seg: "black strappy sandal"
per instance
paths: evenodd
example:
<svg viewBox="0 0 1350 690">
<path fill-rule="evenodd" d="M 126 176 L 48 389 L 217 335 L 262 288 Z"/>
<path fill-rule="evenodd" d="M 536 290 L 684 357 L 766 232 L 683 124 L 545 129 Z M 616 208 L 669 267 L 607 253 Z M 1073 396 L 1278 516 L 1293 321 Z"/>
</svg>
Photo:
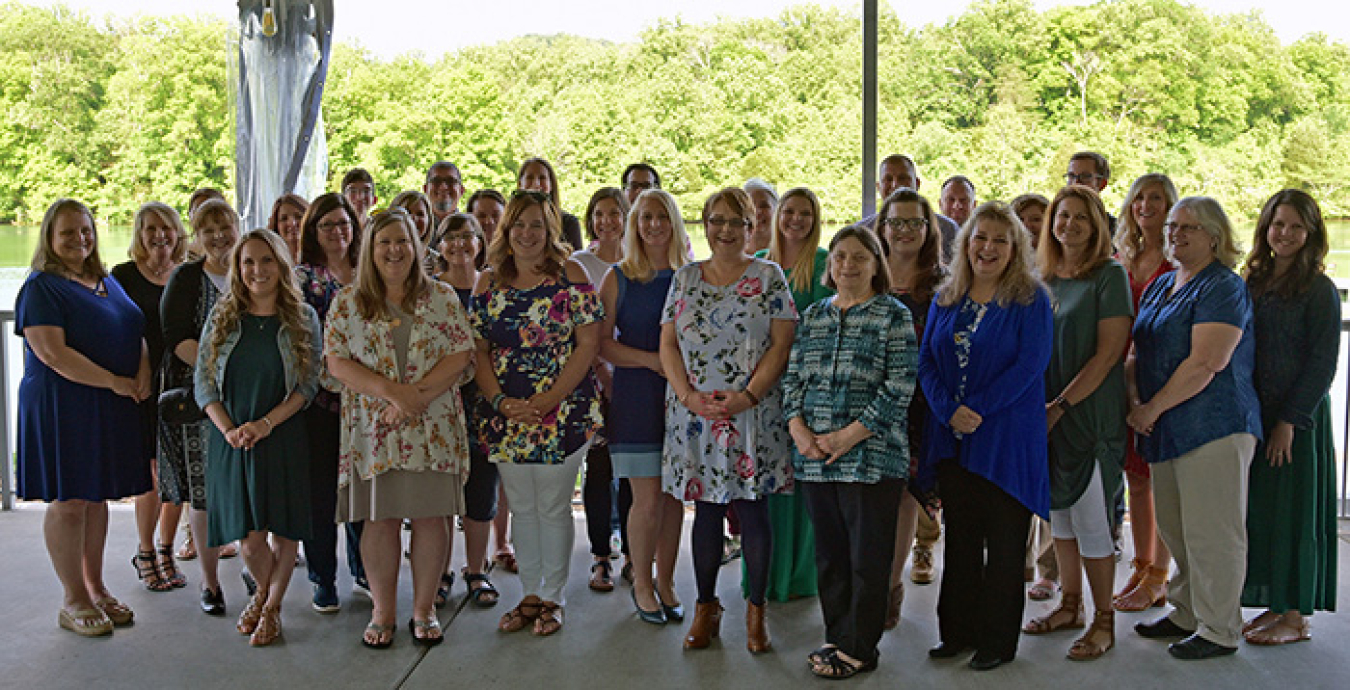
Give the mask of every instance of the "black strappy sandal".
<svg viewBox="0 0 1350 690">
<path fill-rule="evenodd" d="M 483 608 L 490 608 L 498 603 L 500 594 L 485 573 L 473 573 L 463 572 L 462 577 L 469 597 L 474 605 Z M 474 583 L 478 583 L 478 587 L 473 587 Z"/>
</svg>

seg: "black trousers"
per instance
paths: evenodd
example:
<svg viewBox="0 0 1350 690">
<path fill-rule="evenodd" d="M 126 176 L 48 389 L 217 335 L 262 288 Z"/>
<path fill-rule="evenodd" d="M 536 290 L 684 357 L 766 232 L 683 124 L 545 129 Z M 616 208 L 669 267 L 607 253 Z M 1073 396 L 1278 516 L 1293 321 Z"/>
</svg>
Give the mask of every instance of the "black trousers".
<svg viewBox="0 0 1350 690">
<path fill-rule="evenodd" d="M 340 421 L 339 415 L 314 404 L 303 411 L 307 428 L 310 448 L 310 481 L 312 538 L 302 542 L 310 581 L 330 587 L 334 586 L 337 564 L 338 526 L 335 521 L 337 497 Z"/>
<path fill-rule="evenodd" d="M 877 643 L 883 635 L 899 504 L 905 487 L 905 480 L 893 479 L 872 484 L 837 482 L 797 482 L 814 527 L 819 598 L 826 629 L 826 642 L 837 646 L 847 655 L 865 663 L 873 663 L 878 657 Z"/>
<path fill-rule="evenodd" d="M 973 647 L 981 652 L 1010 660 L 1016 653 L 1024 609 L 1023 578 L 1026 539 L 1031 513 L 1025 506 L 990 481 L 960 466 L 959 461 L 953 458 L 938 463 L 938 478 L 946 530 L 943 573 L 937 611 L 942 643 L 963 647 Z"/>
<path fill-rule="evenodd" d="M 618 514 L 622 552 L 628 554 L 627 530 L 628 514 L 632 504 L 632 492 L 627 479 L 619 479 L 617 497 L 614 491 L 613 469 L 608 444 L 591 447 L 588 452 L 582 490 L 583 505 L 586 517 L 588 539 L 591 546 L 591 554 L 596 557 L 607 557 L 611 555 L 611 538 L 614 514 Z M 614 503 L 617 498 L 617 511 Z"/>
</svg>

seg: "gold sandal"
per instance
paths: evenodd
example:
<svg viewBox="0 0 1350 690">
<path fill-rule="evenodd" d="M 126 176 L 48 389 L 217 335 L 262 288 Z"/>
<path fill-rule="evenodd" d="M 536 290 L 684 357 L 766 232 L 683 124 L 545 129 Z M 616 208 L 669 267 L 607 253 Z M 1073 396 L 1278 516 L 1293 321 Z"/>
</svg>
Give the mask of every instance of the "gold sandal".
<svg viewBox="0 0 1350 690">
<path fill-rule="evenodd" d="M 1165 605 L 1167 600 L 1167 578 L 1169 571 L 1165 568 L 1159 568 L 1151 566 L 1146 566 L 1146 572 L 1138 581 L 1135 587 L 1113 600 L 1112 606 L 1116 611 L 1135 612 L 1144 611 L 1151 608 Z"/>
<path fill-rule="evenodd" d="M 255 632 L 264 613 L 266 593 L 260 590 L 248 603 L 239 616 L 236 628 L 241 634 L 251 635 Z"/>
<path fill-rule="evenodd" d="M 502 616 L 499 622 L 498 629 L 502 632 L 515 632 L 520 630 L 540 615 L 541 603 L 537 596 L 531 595 L 526 597 L 515 607 Z"/>
<path fill-rule="evenodd" d="M 113 632 L 113 623 L 102 610 L 96 608 L 78 609 L 73 611 L 63 608 L 59 610 L 58 623 L 60 627 L 86 637 L 94 637 L 108 635 Z"/>
<path fill-rule="evenodd" d="M 1082 594 L 1066 593 L 1062 595 L 1060 605 L 1048 614 L 1028 621 L 1022 628 L 1023 634 L 1036 635 L 1045 634 L 1068 629 L 1080 629 L 1084 627 L 1083 617 Z M 1068 620 L 1064 619 L 1063 614 L 1068 614 Z"/>
<path fill-rule="evenodd" d="M 549 601 L 543 601 L 539 606 L 539 613 L 533 623 L 532 634 L 536 636 L 548 636 L 554 634 L 560 630 L 563 624 L 563 613 L 562 608 L 559 604 Z"/>
<path fill-rule="evenodd" d="M 268 646 L 281 635 L 281 629 L 279 607 L 271 606 L 263 606 L 254 630 L 250 636 L 250 646 Z"/>
<path fill-rule="evenodd" d="M 133 621 L 134 615 L 133 611 L 127 606 L 114 597 L 108 596 L 94 602 L 96 608 L 102 612 L 114 626 L 123 626 L 129 624 Z"/>
<path fill-rule="evenodd" d="M 1095 612 L 1092 624 L 1086 632 L 1072 644 L 1067 656 L 1071 660 L 1080 661 L 1098 659 L 1113 647 L 1115 642 L 1114 629 L 1114 610 L 1099 611 Z M 1098 633 L 1103 633 L 1107 636 L 1104 642 L 1097 641 Z"/>
</svg>

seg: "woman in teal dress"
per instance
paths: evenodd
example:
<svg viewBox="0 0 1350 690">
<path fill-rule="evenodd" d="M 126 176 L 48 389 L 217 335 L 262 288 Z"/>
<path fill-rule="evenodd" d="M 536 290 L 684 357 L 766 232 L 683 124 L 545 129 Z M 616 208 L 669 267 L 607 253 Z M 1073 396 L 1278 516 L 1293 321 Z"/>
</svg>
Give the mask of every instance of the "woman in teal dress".
<svg viewBox="0 0 1350 690">
<path fill-rule="evenodd" d="M 217 546 L 240 539 L 246 565 L 259 586 L 236 626 L 256 646 L 269 645 L 280 633 L 280 607 L 293 571 L 299 540 L 311 537 L 308 436 L 300 411 L 317 392 L 321 342 L 317 313 L 301 298 L 288 249 L 279 235 L 269 230 L 255 230 L 245 234 L 232 253 L 228 284 L 222 300 L 215 306 L 202 335 L 194 376 L 196 401 L 213 423 L 207 435 L 208 510 L 208 546 Z"/>
<path fill-rule="evenodd" d="M 1250 467 L 1247 516 L 1248 556 L 1242 606 L 1267 608 L 1243 626 L 1243 637 L 1252 644 L 1277 645 L 1309 639 L 1308 617 L 1316 610 L 1335 610 L 1337 574 L 1336 473 L 1328 391 L 1336 371 L 1340 333 L 1340 299 L 1332 280 L 1325 275 L 1323 262 L 1328 251 L 1328 239 L 1320 210 L 1312 197 L 1298 190 L 1281 190 L 1266 203 L 1259 219 L 1244 277 L 1254 305 L 1255 361 L 1254 379 L 1266 438 Z"/>
<path fill-rule="evenodd" d="M 778 264 L 784 271 L 798 314 L 817 301 L 835 294 L 833 290 L 822 283 L 826 271 L 829 251 L 821 246 L 821 217 L 819 200 L 809 188 L 799 187 L 787 191 L 778 203 L 773 219 L 773 234 L 769 249 L 755 254 Z M 773 538 L 773 546 L 766 598 L 779 601 L 818 594 L 813 529 L 802 498 L 795 492 L 768 496 L 769 517 Z"/>
</svg>

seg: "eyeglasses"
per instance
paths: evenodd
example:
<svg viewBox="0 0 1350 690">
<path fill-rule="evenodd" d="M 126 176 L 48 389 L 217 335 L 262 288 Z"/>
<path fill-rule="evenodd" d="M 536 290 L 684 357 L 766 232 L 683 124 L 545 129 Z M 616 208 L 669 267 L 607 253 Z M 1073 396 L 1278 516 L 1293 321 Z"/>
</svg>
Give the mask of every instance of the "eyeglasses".
<svg viewBox="0 0 1350 690">
<path fill-rule="evenodd" d="M 912 230 L 919 230 L 925 228 L 928 224 L 927 218 L 917 217 L 913 218 L 887 217 L 884 222 L 889 229 L 898 230 L 907 227 Z"/>
<path fill-rule="evenodd" d="M 1066 184 L 1088 184 L 1094 182 L 1102 176 L 1095 173 L 1081 173 L 1077 174 L 1071 173 L 1066 173 L 1064 177 Z"/>
<path fill-rule="evenodd" d="M 720 227 L 727 226 L 747 228 L 752 225 L 752 221 L 740 217 L 729 218 L 717 216 L 713 216 L 706 219 L 706 224 L 710 227 Z"/>
<path fill-rule="evenodd" d="M 472 240 L 477 236 L 471 231 L 461 231 L 449 231 L 441 237 L 442 241 L 449 242 L 454 242 L 458 241 L 463 242 L 467 242 Z"/>
<path fill-rule="evenodd" d="M 512 193 L 511 197 L 513 200 L 521 197 L 525 197 L 538 202 L 552 201 L 552 197 L 548 194 L 541 192 L 532 190 L 518 189 Z"/>
<path fill-rule="evenodd" d="M 317 224 L 317 228 L 322 231 L 330 233 L 346 231 L 352 229 L 352 223 L 348 220 L 342 220 L 334 222 L 321 222 Z"/>
<path fill-rule="evenodd" d="M 427 182 L 428 186 L 456 186 L 461 184 L 461 180 L 459 178 L 452 176 L 437 176 L 435 177 L 429 178 Z"/>
<path fill-rule="evenodd" d="M 1204 230 L 1204 226 L 1200 224 L 1181 224 L 1174 222 L 1166 222 L 1163 227 L 1166 233 L 1172 234 L 1179 233 L 1189 233 Z"/>
</svg>

